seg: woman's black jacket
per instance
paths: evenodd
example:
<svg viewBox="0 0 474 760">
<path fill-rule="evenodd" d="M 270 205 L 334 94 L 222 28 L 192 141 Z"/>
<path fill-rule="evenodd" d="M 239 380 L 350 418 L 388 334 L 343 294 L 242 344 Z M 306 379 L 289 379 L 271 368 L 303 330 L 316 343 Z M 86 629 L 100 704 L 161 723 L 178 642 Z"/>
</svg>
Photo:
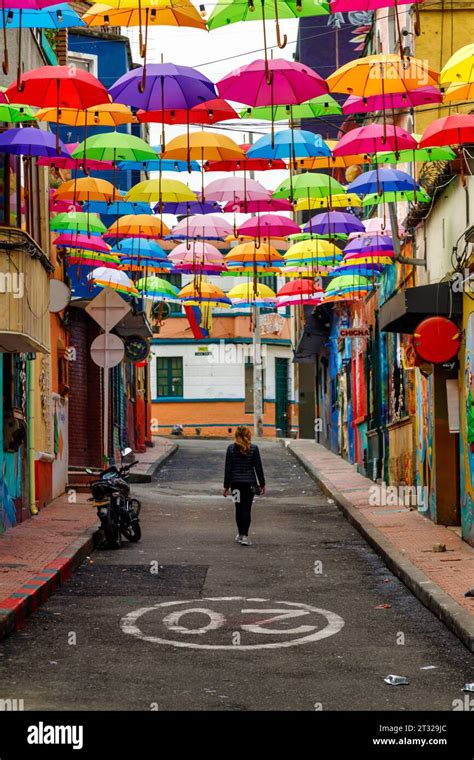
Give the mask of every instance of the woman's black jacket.
<svg viewBox="0 0 474 760">
<path fill-rule="evenodd" d="M 249 454 L 243 454 L 237 445 L 233 443 L 227 449 L 225 465 L 224 488 L 228 488 L 235 485 L 258 485 L 263 488 L 265 484 L 264 472 L 258 447 L 252 443 Z"/>
</svg>

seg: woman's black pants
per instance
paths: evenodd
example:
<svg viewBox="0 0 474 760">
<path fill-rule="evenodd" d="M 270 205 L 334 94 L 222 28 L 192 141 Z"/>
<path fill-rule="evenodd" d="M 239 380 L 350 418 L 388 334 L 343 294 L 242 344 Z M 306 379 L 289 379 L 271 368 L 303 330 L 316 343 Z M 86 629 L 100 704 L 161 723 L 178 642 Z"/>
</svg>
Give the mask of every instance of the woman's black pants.
<svg viewBox="0 0 474 760">
<path fill-rule="evenodd" d="M 247 485 L 238 485 L 234 486 L 231 486 L 232 497 L 235 504 L 235 513 L 239 536 L 240 535 L 247 537 L 251 521 L 251 509 L 254 497 L 254 493 L 251 486 Z"/>
</svg>

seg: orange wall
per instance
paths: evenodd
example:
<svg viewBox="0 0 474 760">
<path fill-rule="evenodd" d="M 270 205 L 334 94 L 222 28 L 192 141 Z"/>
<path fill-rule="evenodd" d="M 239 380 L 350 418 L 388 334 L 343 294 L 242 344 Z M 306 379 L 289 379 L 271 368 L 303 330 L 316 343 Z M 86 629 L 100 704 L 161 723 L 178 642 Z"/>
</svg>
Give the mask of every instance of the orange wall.
<svg viewBox="0 0 474 760">
<path fill-rule="evenodd" d="M 212 324 L 212 332 L 210 338 L 217 341 L 221 339 L 238 337 L 251 338 L 253 333 L 249 316 L 224 317 L 214 316 Z M 185 317 L 174 318 L 171 316 L 164 322 L 159 334 L 155 334 L 155 338 L 171 339 L 178 338 L 193 338 L 192 332 L 187 320 Z M 286 319 L 282 331 L 278 336 L 279 339 L 291 339 L 290 328 L 291 319 Z"/>
</svg>

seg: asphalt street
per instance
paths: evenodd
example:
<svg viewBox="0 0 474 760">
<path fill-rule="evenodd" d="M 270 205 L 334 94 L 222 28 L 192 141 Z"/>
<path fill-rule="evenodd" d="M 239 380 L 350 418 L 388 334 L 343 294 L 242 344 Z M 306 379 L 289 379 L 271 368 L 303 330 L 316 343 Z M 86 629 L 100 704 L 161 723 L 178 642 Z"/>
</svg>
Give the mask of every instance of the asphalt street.
<svg viewBox="0 0 474 760">
<path fill-rule="evenodd" d="M 226 441 L 180 441 L 180 448 L 150 484 L 133 486 L 134 493 L 142 500 L 142 541 L 115 551 L 96 551 L 67 584 L 30 618 L 24 629 L 0 644 L 0 678 L 2 695 L 24 699 L 25 709 L 158 710 L 453 710 L 453 700 L 463 699 L 462 684 L 474 680 L 473 658 L 460 641 L 395 578 L 362 538 L 278 441 L 263 442 L 261 448 L 269 495 L 254 501 L 251 548 L 236 544 L 232 501 L 221 496 Z M 390 686 L 383 681 L 389 673 L 409 677 L 409 686 Z"/>
</svg>

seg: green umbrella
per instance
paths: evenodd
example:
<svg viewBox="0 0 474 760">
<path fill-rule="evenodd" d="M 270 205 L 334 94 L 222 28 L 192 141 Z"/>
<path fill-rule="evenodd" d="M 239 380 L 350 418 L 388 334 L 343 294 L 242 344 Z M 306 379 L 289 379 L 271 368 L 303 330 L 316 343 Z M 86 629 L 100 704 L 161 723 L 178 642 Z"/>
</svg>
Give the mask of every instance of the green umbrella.
<svg viewBox="0 0 474 760">
<path fill-rule="evenodd" d="M 10 123 L 29 122 L 35 120 L 35 113 L 29 106 L 23 105 L 13 105 L 5 103 L 0 103 L 0 122 Z"/>
<path fill-rule="evenodd" d="M 346 240 L 348 237 L 348 235 L 343 233 L 337 233 L 329 235 L 324 235 L 312 233 L 308 232 L 295 233 L 295 234 L 289 236 L 288 239 L 294 242 L 302 241 L 312 239 L 328 239 L 330 238 L 335 239 Z"/>
<path fill-rule="evenodd" d="M 363 287 L 371 288 L 371 282 L 365 277 L 360 275 L 352 274 L 350 275 L 341 275 L 336 277 L 330 281 L 325 290 L 326 293 L 354 288 L 355 289 Z"/>
<path fill-rule="evenodd" d="M 330 11 L 329 1 L 323 0 L 234 0 L 230 4 L 228 0 L 218 0 L 207 22 L 207 26 L 211 30 L 241 21 L 261 21 L 267 19 L 278 19 L 298 18 L 310 16 L 328 15 Z"/>
<path fill-rule="evenodd" d="M 113 131 L 94 135 L 76 147 L 72 154 L 72 158 L 79 159 L 85 158 L 93 160 L 118 162 L 121 161 L 137 161 L 141 162 L 157 159 L 157 154 L 145 141 L 135 136 L 119 132 Z"/>
<path fill-rule="evenodd" d="M 278 187 L 276 191 L 272 194 L 273 198 L 286 198 L 293 197 L 293 199 L 308 198 L 324 198 L 334 194 L 343 194 L 347 191 L 341 184 L 327 174 L 304 172 L 286 180 Z"/>
<path fill-rule="evenodd" d="M 253 119 L 271 121 L 273 112 L 273 122 L 300 119 L 309 119 L 322 117 L 332 115 L 340 115 L 342 111 L 341 107 L 331 95 L 322 95 L 298 105 L 281 105 L 273 107 L 269 106 L 263 107 L 245 108 L 240 113 L 241 119 Z"/>
<path fill-rule="evenodd" d="M 441 147 L 418 148 L 413 150 L 403 150 L 398 153 L 390 152 L 377 153 L 377 162 L 380 164 L 392 164 L 405 163 L 428 162 L 442 160 L 454 160 L 456 156 L 455 152 L 450 148 L 446 146 Z M 413 135 L 417 142 L 421 139 L 421 135 Z"/>
<path fill-rule="evenodd" d="M 58 214 L 50 220 L 50 229 L 54 231 L 64 231 L 68 230 L 75 231 L 84 231 L 100 233 L 104 233 L 107 229 L 100 219 L 98 215 L 74 211 L 64 212 Z"/>
<path fill-rule="evenodd" d="M 388 191 L 381 194 L 373 193 L 368 194 L 363 198 L 362 207 L 377 205 L 384 203 L 394 203 L 408 201 L 413 202 L 413 201 L 425 203 L 431 200 L 430 196 L 422 189 L 416 191 L 416 199 L 414 190 L 400 191 Z"/>
<path fill-rule="evenodd" d="M 163 278 L 152 276 L 142 278 L 135 282 L 135 286 L 143 295 L 156 298 L 166 298 L 177 299 L 179 289 Z"/>
</svg>

